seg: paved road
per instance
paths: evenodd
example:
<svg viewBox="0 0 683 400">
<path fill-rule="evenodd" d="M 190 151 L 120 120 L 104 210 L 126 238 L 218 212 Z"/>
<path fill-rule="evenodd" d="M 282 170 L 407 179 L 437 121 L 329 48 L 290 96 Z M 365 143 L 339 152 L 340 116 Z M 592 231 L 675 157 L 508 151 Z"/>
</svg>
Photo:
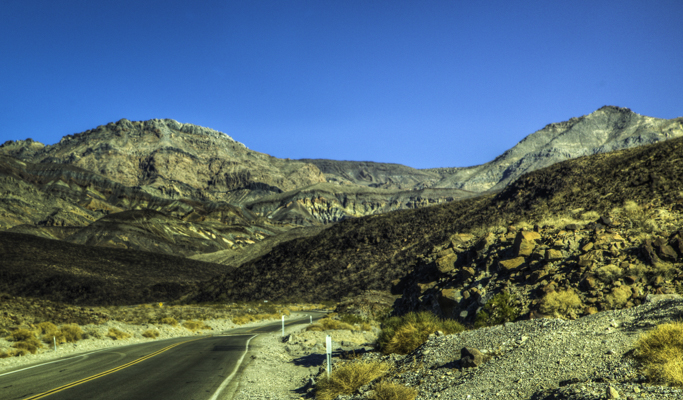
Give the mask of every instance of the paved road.
<svg viewBox="0 0 683 400">
<path fill-rule="evenodd" d="M 27 367 L 21 367 L 14 371 L 0 373 L 0 400 L 35 400 L 45 398 L 52 400 L 92 399 L 123 400 L 150 399 L 215 400 L 224 398 L 226 394 L 225 388 L 232 379 L 245 355 L 248 342 L 257 334 L 276 331 L 282 327 L 280 322 L 249 328 L 239 328 L 212 336 L 177 338 L 108 349 Z M 287 326 L 308 321 L 309 317 L 286 320 Z M 314 318 L 320 317 L 323 313 L 313 313 Z"/>
</svg>

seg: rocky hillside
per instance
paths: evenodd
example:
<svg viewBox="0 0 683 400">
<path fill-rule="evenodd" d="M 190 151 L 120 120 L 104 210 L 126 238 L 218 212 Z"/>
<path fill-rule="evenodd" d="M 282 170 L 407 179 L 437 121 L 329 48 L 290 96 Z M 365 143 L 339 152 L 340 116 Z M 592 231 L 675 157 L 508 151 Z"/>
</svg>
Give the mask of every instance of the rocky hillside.
<svg viewBox="0 0 683 400">
<path fill-rule="evenodd" d="M 683 138 L 666 142 L 566 161 L 525 175 L 496 195 L 483 196 L 416 210 L 407 210 L 340 222 L 313 237 L 292 241 L 274 248 L 270 253 L 241 267 L 239 274 L 228 274 L 211 280 L 192 296 L 198 300 L 231 299 L 283 299 L 287 297 L 310 300 L 335 299 L 370 289 L 387 290 L 391 288 L 404 294 L 406 301 L 414 296 L 416 286 L 422 292 L 455 289 L 464 297 L 464 291 L 488 286 L 493 281 L 500 285 L 514 275 L 511 284 L 530 285 L 544 290 L 581 289 L 583 307 L 579 312 L 589 312 L 588 307 L 604 308 L 606 296 L 630 275 L 638 279 L 629 284 L 642 291 L 633 298 L 658 290 L 675 290 L 681 265 L 671 260 L 671 268 L 655 286 L 648 279 L 661 275 L 642 253 L 648 243 L 673 247 L 679 227 L 678 205 L 682 198 L 679 189 L 683 184 L 680 159 L 683 155 Z M 515 241 L 522 228 L 533 231 L 535 223 L 539 226 L 531 256 L 515 254 Z M 612 275 L 620 277 L 611 281 L 593 270 L 609 265 L 619 269 Z M 450 270 L 433 272 L 438 259 L 447 255 L 453 263 Z M 486 247 L 491 253 L 476 252 L 476 245 L 483 236 L 492 243 Z M 588 225 L 600 216 L 621 225 L 617 228 L 600 223 Z M 431 303 L 417 295 L 419 302 L 412 301 L 405 309 L 419 308 Z M 591 263 L 579 266 L 580 257 L 590 250 Z M 584 282 L 589 274 L 597 276 L 589 289 Z M 663 222 L 652 225 L 645 223 L 650 218 L 658 218 Z M 548 274 L 559 279 L 543 278 Z M 595 249 L 585 248 L 592 242 Z M 424 272 L 429 278 L 418 277 Z"/>
<path fill-rule="evenodd" d="M 649 144 L 683 136 L 683 117 L 667 120 L 644 116 L 634 113 L 630 109 L 611 106 L 606 106 L 588 115 L 557 123 L 550 124 L 526 137 L 516 145 L 492 161 L 475 167 L 425 170 L 425 172 L 442 174 L 444 178 L 437 183 L 435 187 L 459 188 L 476 192 L 502 188 L 524 174 L 566 160 L 589 155 L 597 154 Z"/>
<path fill-rule="evenodd" d="M 279 159 L 249 149 L 225 134 L 211 129 L 169 120 L 130 121 L 123 119 L 79 134 L 65 136 L 55 145 L 42 147 L 34 142 L 7 142 L 0 149 L 0 153 L 35 163 L 53 163 L 73 165 L 101 175 L 126 186 L 138 186 L 158 197 L 171 198 L 188 198 L 237 202 L 258 197 L 264 193 L 285 191 L 325 181 L 324 175 L 313 165 L 297 161 Z"/>
<path fill-rule="evenodd" d="M 421 170 L 398 164 L 363 161 L 342 161 L 322 159 L 302 159 L 298 161 L 314 164 L 323 173 L 327 181 L 342 184 L 351 184 L 369 187 L 389 189 L 420 189 L 434 186 L 444 178 L 448 173 L 446 169 Z"/>
<path fill-rule="evenodd" d="M 321 222 L 326 223 L 334 222 L 349 218 L 380 214 L 403 209 L 415 209 L 444 203 L 475 196 L 475 193 L 457 189 L 416 189 L 410 190 L 382 189 L 352 185 L 339 185 L 335 183 L 321 183 L 285 193 L 270 195 L 246 204 L 248 209 L 260 215 L 268 215 L 269 219 L 277 221 L 301 225 L 308 225 Z"/>
<path fill-rule="evenodd" d="M 92 172 L 67 164 L 40 163 L 36 164 L 20 161 L 10 157 L 0 156 L 0 228 L 13 232 L 24 233 L 75 243 L 117 248 L 141 250 L 183 256 L 225 250 L 237 250 L 286 231 L 292 227 L 254 214 L 242 207 L 233 206 L 227 203 L 186 199 L 175 200 L 156 196 L 139 187 L 129 187 Z"/>
</svg>

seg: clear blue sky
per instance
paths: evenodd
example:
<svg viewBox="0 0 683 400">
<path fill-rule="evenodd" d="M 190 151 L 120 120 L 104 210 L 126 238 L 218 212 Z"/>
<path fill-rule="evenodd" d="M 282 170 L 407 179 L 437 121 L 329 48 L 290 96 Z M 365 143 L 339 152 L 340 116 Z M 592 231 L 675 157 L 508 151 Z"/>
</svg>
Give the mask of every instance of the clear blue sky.
<svg viewBox="0 0 683 400">
<path fill-rule="evenodd" d="M 546 124 L 584 115 L 606 104 L 627 107 L 640 114 L 663 118 L 683 117 L 683 1 L 446 1 L 298 0 L 145 1 L 3 0 L 0 9 L 0 141 L 29 138 L 51 145 L 64 136 L 124 118 L 134 120 L 169 118 L 221 130 L 254 150 L 285 158 L 321 158 L 394 162 L 418 168 L 476 165 L 490 160 Z"/>
</svg>

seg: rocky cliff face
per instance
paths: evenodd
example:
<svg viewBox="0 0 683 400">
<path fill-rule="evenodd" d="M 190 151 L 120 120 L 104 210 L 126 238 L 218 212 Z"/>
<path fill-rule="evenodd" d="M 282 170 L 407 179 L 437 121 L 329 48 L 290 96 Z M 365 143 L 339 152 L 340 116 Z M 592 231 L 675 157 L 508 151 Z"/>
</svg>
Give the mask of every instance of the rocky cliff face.
<svg viewBox="0 0 683 400">
<path fill-rule="evenodd" d="M 454 189 L 393 190 L 371 188 L 354 185 L 341 185 L 325 183 L 310 186 L 299 190 L 268 196 L 246 204 L 248 209 L 260 215 L 266 215 L 272 220 L 300 225 L 310 225 L 318 223 L 329 223 L 338 221 L 348 218 L 379 214 L 399 210 L 420 208 L 448 202 L 473 196 L 475 193 Z"/>
</svg>

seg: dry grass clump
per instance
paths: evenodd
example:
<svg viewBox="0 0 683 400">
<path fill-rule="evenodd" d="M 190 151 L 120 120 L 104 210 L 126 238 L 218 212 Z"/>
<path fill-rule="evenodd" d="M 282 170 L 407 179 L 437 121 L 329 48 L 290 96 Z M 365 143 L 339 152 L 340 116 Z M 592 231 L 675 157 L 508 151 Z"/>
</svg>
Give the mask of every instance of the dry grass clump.
<svg viewBox="0 0 683 400">
<path fill-rule="evenodd" d="M 142 334 L 143 337 L 155 339 L 159 337 L 160 334 L 158 330 L 154 329 L 147 329 L 149 330 L 145 330 Z"/>
<path fill-rule="evenodd" d="M 112 338 L 114 340 L 121 340 L 129 338 L 131 335 L 128 333 L 112 327 L 113 328 L 109 328 L 107 336 L 108 337 Z"/>
<path fill-rule="evenodd" d="M 623 276 L 623 270 L 617 266 L 612 264 L 611 264 L 598 268 L 595 272 L 595 276 L 600 280 L 606 283 L 612 283 L 614 282 Z"/>
<path fill-rule="evenodd" d="M 336 369 L 331 373 L 329 378 L 324 377 L 317 382 L 315 394 L 317 400 L 331 400 L 340 395 L 349 395 L 355 392 L 359 388 L 388 373 L 390 368 L 387 364 L 379 362 L 352 362 L 344 365 Z"/>
<path fill-rule="evenodd" d="M 172 326 L 176 326 L 178 325 L 178 321 L 175 318 L 171 317 L 165 317 L 160 320 L 161 325 L 162 324 L 164 324 Z"/>
<path fill-rule="evenodd" d="M 444 320 L 440 319 L 431 312 L 412 312 L 400 317 L 392 317 L 383 322 L 381 331 L 377 341 L 379 349 L 386 354 L 396 353 L 399 354 L 407 354 L 413 351 L 427 340 L 428 336 L 437 331 L 441 331 L 447 334 L 456 333 L 464 331 L 465 327 L 456 321 L 452 320 Z"/>
<path fill-rule="evenodd" d="M 82 339 L 84 334 L 84 333 L 78 324 L 65 324 L 60 327 L 59 331 L 59 335 L 58 339 L 63 343 L 66 342 L 68 343 L 75 342 Z"/>
<path fill-rule="evenodd" d="M 10 336 L 12 341 L 20 341 L 27 340 L 33 338 L 35 338 L 35 333 L 32 331 L 27 329 L 21 328 L 22 329 L 17 329 L 12 332 Z"/>
<path fill-rule="evenodd" d="M 17 350 L 11 351 L 11 355 L 17 356 L 29 353 L 34 354 L 41 348 L 43 347 L 42 343 L 40 342 L 33 331 L 26 329 L 17 329 L 11 333 L 11 340 L 14 341 L 11 347 Z M 10 356 L 9 352 L 5 357 Z"/>
<path fill-rule="evenodd" d="M 413 388 L 408 387 L 398 384 L 385 381 L 382 381 L 374 386 L 374 394 L 372 398 L 374 400 L 414 400 L 417 395 L 417 391 Z"/>
<path fill-rule="evenodd" d="M 656 263 L 652 268 L 652 274 L 655 276 L 661 276 L 666 279 L 669 279 L 678 272 L 673 263 L 661 261 Z"/>
<path fill-rule="evenodd" d="M 683 322 L 673 322 L 659 325 L 639 338 L 635 346 L 635 356 L 643 365 L 644 373 L 652 382 L 663 383 L 673 386 L 683 386 Z"/>
<path fill-rule="evenodd" d="M 59 328 L 53 323 L 49 322 L 41 322 L 36 327 L 39 335 L 41 335 L 43 339 L 46 343 L 52 343 L 53 337 L 57 336 L 59 332 Z"/>
<path fill-rule="evenodd" d="M 354 326 L 348 323 L 340 321 L 335 319 L 329 318 L 323 318 L 313 324 L 309 325 L 306 329 L 308 331 L 315 331 L 338 330 L 357 330 Z"/>
<path fill-rule="evenodd" d="M 208 330 L 213 329 L 207 325 L 202 321 L 190 320 L 183 322 L 182 326 L 189 330 L 194 331 L 192 332 L 199 330 Z"/>
<path fill-rule="evenodd" d="M 232 319 L 233 323 L 240 325 L 246 324 L 246 323 L 262 321 L 262 320 L 277 319 L 281 318 L 281 314 L 277 313 L 273 313 L 271 314 L 245 314 L 239 315 L 233 318 Z"/>
<path fill-rule="evenodd" d="M 543 299 L 540 305 L 540 311 L 545 314 L 549 314 L 559 316 L 566 316 L 571 312 L 576 310 L 581 307 L 582 303 L 579 297 L 572 289 L 561 291 L 548 293 Z"/>
</svg>

